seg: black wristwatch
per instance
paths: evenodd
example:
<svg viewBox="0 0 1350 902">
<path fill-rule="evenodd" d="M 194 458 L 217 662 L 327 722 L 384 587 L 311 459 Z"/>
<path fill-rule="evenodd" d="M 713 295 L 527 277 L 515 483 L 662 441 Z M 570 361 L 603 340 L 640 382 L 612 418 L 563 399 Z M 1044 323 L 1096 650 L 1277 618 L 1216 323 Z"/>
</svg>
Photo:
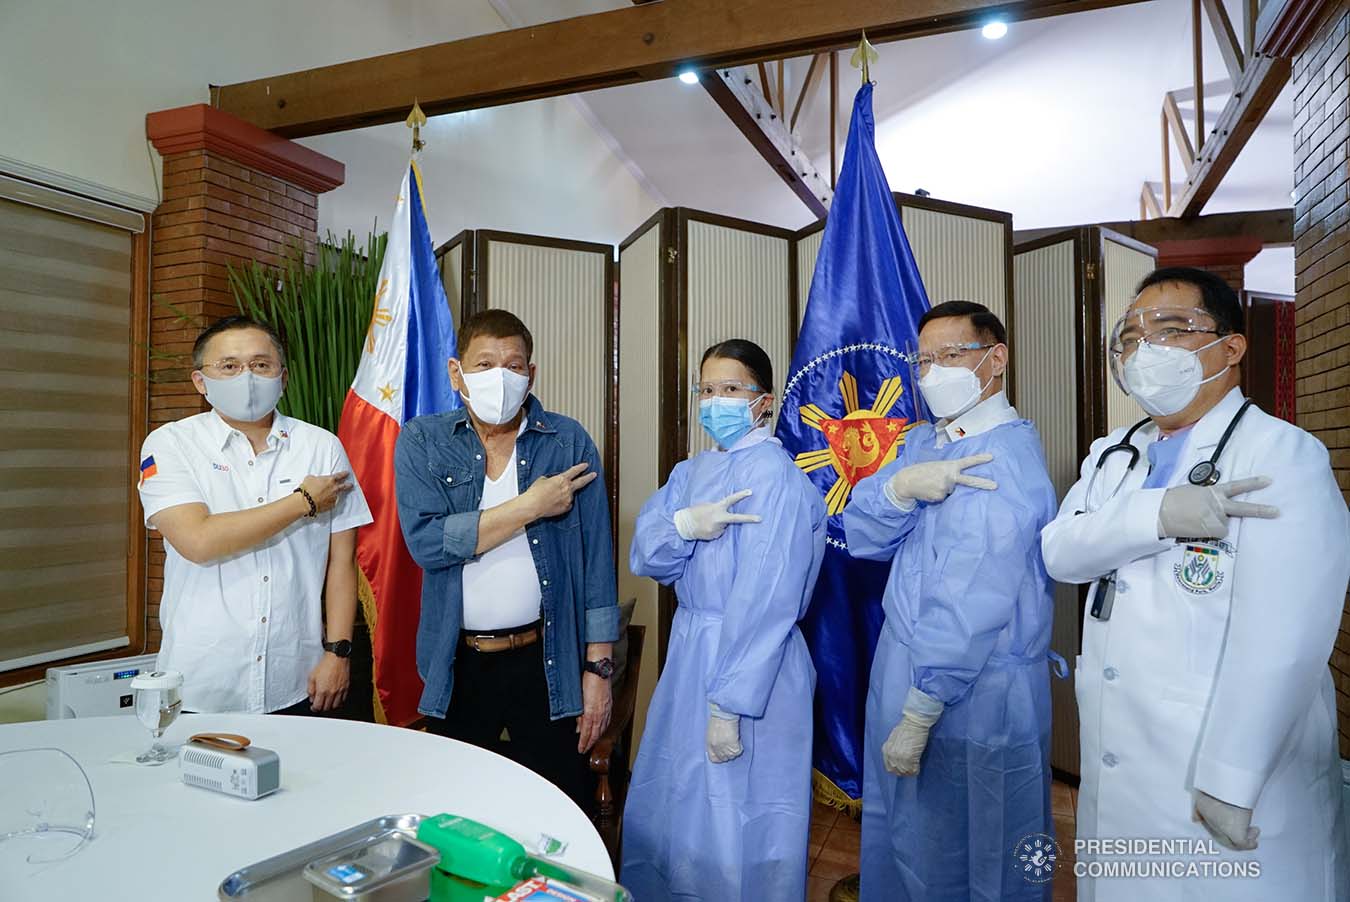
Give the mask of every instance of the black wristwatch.
<svg viewBox="0 0 1350 902">
<path fill-rule="evenodd" d="M 610 658 L 606 657 L 596 661 L 586 661 L 583 666 L 583 671 L 595 674 L 603 679 L 609 680 L 613 675 L 616 669 L 614 661 Z"/>
<path fill-rule="evenodd" d="M 352 644 L 350 640 L 346 639 L 341 639 L 334 642 L 323 642 L 322 644 L 324 651 L 332 653 L 339 658 L 347 659 L 351 654 L 352 650 Z"/>
</svg>

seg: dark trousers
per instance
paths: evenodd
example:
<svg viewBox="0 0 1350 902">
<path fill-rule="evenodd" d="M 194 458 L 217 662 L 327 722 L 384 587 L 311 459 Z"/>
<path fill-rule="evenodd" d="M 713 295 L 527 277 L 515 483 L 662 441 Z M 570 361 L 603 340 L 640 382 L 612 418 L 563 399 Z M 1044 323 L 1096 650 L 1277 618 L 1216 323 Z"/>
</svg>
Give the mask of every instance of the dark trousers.
<svg viewBox="0 0 1350 902">
<path fill-rule="evenodd" d="M 577 752 L 576 716 L 551 721 L 542 643 L 538 641 L 528 647 L 491 653 L 476 652 L 461 642 L 455 653 L 452 695 L 445 718 L 426 717 L 428 732 L 470 743 L 512 759 L 553 783 L 585 811 L 590 811 L 589 792 L 590 777 L 585 756 Z M 500 739 L 504 728 L 510 736 L 506 743 Z"/>
</svg>

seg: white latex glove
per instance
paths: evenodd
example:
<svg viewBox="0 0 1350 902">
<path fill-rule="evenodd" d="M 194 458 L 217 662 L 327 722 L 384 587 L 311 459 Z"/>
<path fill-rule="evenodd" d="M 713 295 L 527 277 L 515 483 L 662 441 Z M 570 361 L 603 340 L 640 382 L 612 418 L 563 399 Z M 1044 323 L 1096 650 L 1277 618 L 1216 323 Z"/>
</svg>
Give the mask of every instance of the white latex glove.
<svg viewBox="0 0 1350 902">
<path fill-rule="evenodd" d="M 1166 490 L 1159 512 L 1158 523 L 1160 538 L 1224 538 L 1228 533 L 1230 517 L 1252 517 L 1272 519 L 1280 515 L 1277 507 L 1230 500 L 1235 496 L 1266 488 L 1272 481 L 1263 475 L 1210 486 L 1178 485 Z"/>
<path fill-rule="evenodd" d="M 711 703 L 706 735 L 707 753 L 709 760 L 715 764 L 725 763 L 738 757 L 744 752 L 739 737 L 739 716 L 725 712 Z"/>
<path fill-rule="evenodd" d="M 1237 851 L 1250 851 L 1257 848 L 1260 828 L 1251 826 L 1252 810 L 1228 804 L 1197 789 L 1192 820 L 1201 823 L 1214 838 L 1224 847 Z"/>
<path fill-rule="evenodd" d="M 997 484 L 991 480 L 962 473 L 963 469 L 988 463 L 993 460 L 992 454 L 984 453 L 958 459 L 933 461 L 912 465 L 899 470 L 890 480 L 887 487 L 892 502 L 902 509 L 908 509 L 917 501 L 936 503 L 943 501 L 952 493 L 958 484 L 985 490 L 997 490 Z"/>
<path fill-rule="evenodd" d="M 940 717 L 944 707 L 942 703 L 916 688 L 911 687 L 900 723 L 894 727 L 882 748 L 883 762 L 888 772 L 898 776 L 914 776 L 919 773 L 920 761 L 932 727 Z"/>
<path fill-rule="evenodd" d="M 729 508 L 750 496 L 753 492 L 747 489 L 735 493 L 715 502 L 698 504 L 676 511 L 673 522 L 681 537 L 687 541 L 709 541 L 719 538 L 730 524 L 761 522 L 761 516 L 750 514 L 738 514 L 729 512 Z"/>
</svg>

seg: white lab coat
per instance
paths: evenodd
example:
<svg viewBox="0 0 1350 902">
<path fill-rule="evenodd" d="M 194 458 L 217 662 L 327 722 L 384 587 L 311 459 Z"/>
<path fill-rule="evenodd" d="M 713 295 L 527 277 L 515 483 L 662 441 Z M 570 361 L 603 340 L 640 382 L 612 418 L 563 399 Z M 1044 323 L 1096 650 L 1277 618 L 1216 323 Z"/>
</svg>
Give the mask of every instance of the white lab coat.
<svg viewBox="0 0 1350 902">
<path fill-rule="evenodd" d="M 1119 578 L 1112 615 L 1104 622 L 1085 615 L 1082 655 L 1076 660 L 1076 689 L 1081 725 L 1081 783 L 1077 815 L 1077 839 L 1155 838 L 1209 840 L 1202 825 L 1191 822 L 1194 789 L 1254 811 L 1252 824 L 1260 828 L 1259 848 L 1247 854 L 1217 847 L 1219 856 L 1166 853 L 1157 859 L 1211 867 L 1219 860 L 1261 870 L 1259 878 L 1078 878 L 1079 902 L 1203 900 L 1289 900 L 1331 902 L 1347 898 L 1347 853 L 1341 811 L 1335 692 L 1327 664 L 1340 623 L 1350 571 L 1350 514 L 1331 472 L 1326 448 L 1311 435 L 1254 407 L 1245 414 L 1218 463 L 1222 482 L 1263 474 L 1274 480 L 1270 487 L 1238 499 L 1279 507 L 1279 519 L 1233 519 L 1225 540 L 1184 543 L 1156 536 L 1163 489 L 1141 489 L 1149 467 L 1146 449 L 1158 433 L 1152 425 L 1139 429 L 1132 441 L 1140 450 L 1139 464 L 1126 475 L 1127 452 L 1110 455 L 1088 505 L 1084 500 L 1092 470 L 1104 447 L 1122 441 L 1124 428 L 1096 441 L 1057 517 L 1041 534 L 1046 570 L 1058 581 L 1086 584 L 1115 569 Z M 1189 431 L 1168 486 L 1184 484 L 1192 465 L 1208 458 L 1244 399 L 1236 388 Z M 1135 855 L 1091 855 L 1080 849 L 1078 861 L 1115 865 Z M 1105 498 L 1124 475 L 1116 495 Z"/>
</svg>

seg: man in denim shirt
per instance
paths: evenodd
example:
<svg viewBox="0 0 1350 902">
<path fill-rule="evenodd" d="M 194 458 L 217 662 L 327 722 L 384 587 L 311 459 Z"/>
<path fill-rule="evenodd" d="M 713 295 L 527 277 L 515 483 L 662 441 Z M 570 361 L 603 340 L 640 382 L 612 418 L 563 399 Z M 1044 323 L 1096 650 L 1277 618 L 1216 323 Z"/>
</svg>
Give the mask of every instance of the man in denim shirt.
<svg viewBox="0 0 1350 902">
<path fill-rule="evenodd" d="M 581 805 L 586 800 L 586 753 L 607 728 L 611 710 L 612 647 L 619 625 L 608 503 L 597 449 L 583 428 L 571 418 L 548 412 L 530 392 L 536 375 L 531 334 L 516 316 L 495 308 L 469 317 L 458 334 L 458 358 L 449 360 L 450 380 L 468 406 L 452 412 L 415 418 L 404 425 L 395 451 L 396 490 L 401 527 L 411 554 L 424 571 L 417 649 L 417 666 L 425 686 L 419 705 L 430 731 L 504 753 L 559 786 Z M 499 740 L 504 727 L 511 740 L 503 746 Z"/>
</svg>

